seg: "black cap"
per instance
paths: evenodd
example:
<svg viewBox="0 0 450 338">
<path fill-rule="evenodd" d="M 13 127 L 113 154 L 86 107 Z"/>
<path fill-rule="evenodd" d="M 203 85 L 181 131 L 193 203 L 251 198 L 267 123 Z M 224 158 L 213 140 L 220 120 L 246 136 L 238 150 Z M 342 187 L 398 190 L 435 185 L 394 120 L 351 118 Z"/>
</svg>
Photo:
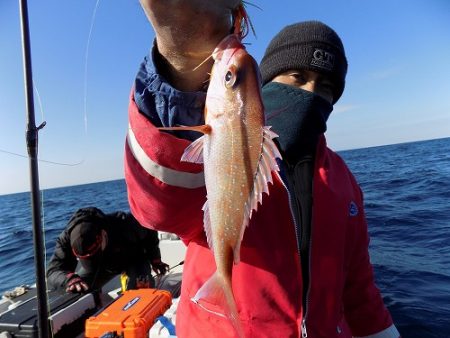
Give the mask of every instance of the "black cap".
<svg viewBox="0 0 450 338">
<path fill-rule="evenodd" d="M 103 212 L 96 208 L 85 208 L 77 211 L 72 217 L 69 223 L 72 228 L 70 232 L 70 241 L 73 252 L 77 257 L 81 259 L 90 257 L 96 254 L 100 249 L 102 242 L 102 230 L 106 221 L 106 217 Z"/>
<path fill-rule="evenodd" d="M 80 223 L 72 230 L 70 238 L 71 244 L 72 249 L 75 255 L 80 258 L 87 258 L 93 255 L 98 252 L 101 246 L 102 240 L 102 236 L 100 227 L 94 223 Z"/>
<path fill-rule="evenodd" d="M 343 92 L 345 85 L 345 78 L 347 71 L 347 62 L 343 45 L 341 40 L 337 34 L 333 29 L 321 22 L 317 21 L 307 21 L 286 26 L 272 39 L 267 48 L 260 65 L 263 85 L 270 81 L 276 76 L 291 69 L 304 69 L 318 72 L 327 75 L 335 85 L 335 89 L 333 97 L 333 104 L 339 99 Z"/>
</svg>

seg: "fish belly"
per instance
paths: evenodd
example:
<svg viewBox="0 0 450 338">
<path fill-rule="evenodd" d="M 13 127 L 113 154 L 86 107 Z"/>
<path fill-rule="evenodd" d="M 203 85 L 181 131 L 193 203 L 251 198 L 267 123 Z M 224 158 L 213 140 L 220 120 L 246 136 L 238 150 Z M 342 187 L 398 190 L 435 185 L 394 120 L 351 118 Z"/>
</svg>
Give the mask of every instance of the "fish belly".
<svg viewBox="0 0 450 338">
<path fill-rule="evenodd" d="M 205 179 L 211 229 L 212 243 L 218 269 L 230 270 L 232 266 L 234 251 L 240 244 L 244 230 L 245 218 L 249 216 L 245 214 L 245 206 L 253 189 L 255 175 L 261 153 L 262 135 L 262 127 L 248 129 L 244 122 L 237 122 L 215 127 L 206 141 L 204 157 L 205 171 Z"/>
</svg>

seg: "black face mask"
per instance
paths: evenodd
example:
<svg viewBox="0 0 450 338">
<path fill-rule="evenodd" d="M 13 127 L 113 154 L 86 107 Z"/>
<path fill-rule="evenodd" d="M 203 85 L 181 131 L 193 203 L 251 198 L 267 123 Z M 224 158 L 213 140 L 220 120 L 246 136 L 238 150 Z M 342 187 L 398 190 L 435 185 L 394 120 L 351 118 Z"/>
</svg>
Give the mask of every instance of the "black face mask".
<svg viewBox="0 0 450 338">
<path fill-rule="evenodd" d="M 270 82 L 262 88 L 262 94 L 265 110 L 266 126 L 272 126 L 272 130 L 280 136 L 276 139 L 284 157 L 288 162 L 294 164 L 302 157 L 306 155 L 314 155 L 318 137 L 326 131 L 326 122 L 333 108 L 332 104 L 318 95 L 313 93 L 293 86 L 275 82 Z"/>
</svg>

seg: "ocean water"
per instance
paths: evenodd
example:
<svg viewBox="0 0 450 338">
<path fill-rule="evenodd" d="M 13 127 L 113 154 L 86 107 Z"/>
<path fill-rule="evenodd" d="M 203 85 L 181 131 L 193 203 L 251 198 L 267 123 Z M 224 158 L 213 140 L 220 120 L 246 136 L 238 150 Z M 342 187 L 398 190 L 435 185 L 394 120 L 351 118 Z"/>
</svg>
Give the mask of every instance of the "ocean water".
<svg viewBox="0 0 450 338">
<path fill-rule="evenodd" d="M 450 138 L 344 151 L 339 152 L 355 175 L 364 192 L 366 212 L 371 238 L 370 251 L 377 282 L 396 325 L 404 338 L 413 337 L 450 337 Z M 21 284 L 30 284 L 34 282 L 34 268 L 30 203 L 29 192 L 0 196 L 0 294 Z M 47 261 L 53 252 L 55 239 L 62 230 L 72 213 L 79 207 L 94 205 L 105 211 L 128 210 L 124 180 L 113 181 L 47 190 L 43 191 L 42 198 L 45 229 Z"/>
</svg>

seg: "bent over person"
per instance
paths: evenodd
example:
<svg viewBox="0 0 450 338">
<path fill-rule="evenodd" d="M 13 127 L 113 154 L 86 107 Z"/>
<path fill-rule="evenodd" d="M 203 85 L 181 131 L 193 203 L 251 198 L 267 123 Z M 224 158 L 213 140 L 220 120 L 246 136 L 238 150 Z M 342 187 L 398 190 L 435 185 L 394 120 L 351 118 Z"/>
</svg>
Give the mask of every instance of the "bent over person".
<svg viewBox="0 0 450 338">
<path fill-rule="evenodd" d="M 232 286 L 238 315 L 245 337 L 257 338 L 332 337 L 397 338 L 399 334 L 376 286 L 368 249 L 369 239 L 361 189 L 343 160 L 327 146 L 325 136 L 327 118 L 343 93 L 347 68 L 347 61 L 342 41 L 333 29 L 317 20 L 288 25 L 271 40 L 260 65 L 266 123 L 279 136 L 276 140 L 283 159 L 280 163 L 280 177 L 274 176 L 268 195 L 264 194 L 262 204 L 252 215 L 243 237 L 240 252 L 240 263 L 233 267 Z M 157 127 L 196 126 L 204 124 L 205 87 L 213 61 L 208 58 L 216 46 L 232 29 L 232 11 L 241 2 L 236 0 L 200 0 L 172 1 L 140 0 L 156 35 L 151 52 L 140 66 L 131 94 L 125 164 L 125 174 L 131 211 L 142 225 L 153 229 L 177 233 L 187 246 L 181 295 L 176 318 L 177 336 L 183 338 L 212 337 L 223 338 L 236 336 L 231 323 L 226 317 L 207 311 L 190 300 L 217 269 L 203 226 L 203 206 L 207 200 L 202 164 L 179 161 L 186 147 L 201 135 L 190 131 L 163 132 Z"/>
<path fill-rule="evenodd" d="M 62 288 L 69 292 L 80 292 L 99 289 L 117 274 L 126 273 L 127 277 L 126 289 L 132 289 L 143 286 L 154 287 L 154 281 L 152 275 L 152 270 L 159 274 L 165 274 L 169 266 L 161 261 L 158 235 L 156 231 L 142 227 L 130 213 L 120 212 L 105 214 L 99 209 L 94 207 L 78 209 L 70 219 L 65 229 L 57 239 L 54 253 L 48 265 L 47 272 L 48 283 L 50 288 Z"/>
</svg>

